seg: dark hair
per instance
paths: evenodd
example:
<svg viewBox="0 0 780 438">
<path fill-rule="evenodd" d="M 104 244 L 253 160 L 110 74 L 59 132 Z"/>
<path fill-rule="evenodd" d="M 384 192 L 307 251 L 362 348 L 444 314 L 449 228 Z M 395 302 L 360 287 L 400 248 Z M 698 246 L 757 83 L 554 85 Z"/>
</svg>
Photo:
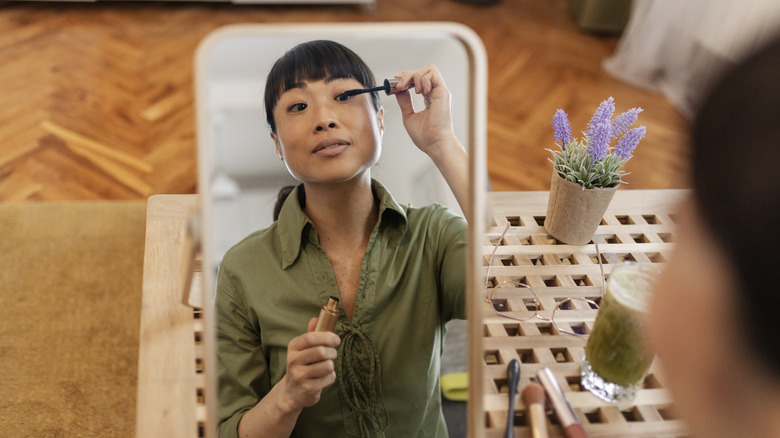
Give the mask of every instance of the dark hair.
<svg viewBox="0 0 780 438">
<path fill-rule="evenodd" d="M 296 187 L 295 185 L 289 185 L 281 188 L 277 196 L 277 199 L 273 209 L 273 220 L 274 222 L 278 220 L 282 207 L 285 201 L 290 194 Z M 302 208 L 305 208 L 305 194 L 304 189 L 302 186 L 299 191 L 298 199 L 300 204 Z"/>
<path fill-rule="evenodd" d="M 282 93 L 292 88 L 304 81 L 315 81 L 330 78 L 353 78 L 359 82 L 365 87 L 371 87 L 375 85 L 374 75 L 362 59 L 350 49 L 336 42 L 324 40 L 317 40 L 300 44 L 291 49 L 275 62 L 267 78 L 265 89 L 264 99 L 267 121 L 272 132 L 276 133 L 276 128 L 273 111 Z M 374 109 L 379 110 L 380 106 L 379 96 L 377 92 L 371 92 Z"/>
<path fill-rule="evenodd" d="M 780 74 L 780 39 L 774 41 L 723 76 L 712 88 L 702 104 L 692 128 L 692 169 L 695 203 L 703 221 L 733 267 L 737 284 L 738 320 L 747 343 L 768 368 L 780 378 L 780 344 L 776 338 L 780 330 L 780 290 L 778 286 L 776 254 L 780 245 L 780 124 L 780 87 L 777 82 Z"/>
</svg>

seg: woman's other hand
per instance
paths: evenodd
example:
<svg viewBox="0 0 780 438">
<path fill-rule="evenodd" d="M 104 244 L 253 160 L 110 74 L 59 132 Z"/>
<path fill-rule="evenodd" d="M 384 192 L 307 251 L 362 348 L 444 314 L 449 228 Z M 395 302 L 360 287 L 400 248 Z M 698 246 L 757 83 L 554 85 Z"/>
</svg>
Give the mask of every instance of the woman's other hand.
<svg viewBox="0 0 780 438">
<path fill-rule="evenodd" d="M 283 377 L 285 398 L 289 405 L 290 410 L 299 410 L 317 403 L 324 388 L 335 382 L 336 376 L 334 362 L 337 356 L 336 348 L 340 343 L 340 338 L 332 332 L 314 332 L 317 318 L 311 318 L 306 333 L 295 338 L 288 344 L 286 376 Z"/>
<path fill-rule="evenodd" d="M 244 414 L 239 423 L 238 430 L 239 436 L 289 437 L 303 408 L 314 405 L 319 401 L 322 390 L 335 381 L 334 360 L 337 355 L 336 348 L 341 342 L 339 337 L 331 332 L 313 332 L 318 318 L 311 318 L 306 333 L 295 338 L 288 343 L 287 371 L 285 375 L 258 404 Z"/>
</svg>

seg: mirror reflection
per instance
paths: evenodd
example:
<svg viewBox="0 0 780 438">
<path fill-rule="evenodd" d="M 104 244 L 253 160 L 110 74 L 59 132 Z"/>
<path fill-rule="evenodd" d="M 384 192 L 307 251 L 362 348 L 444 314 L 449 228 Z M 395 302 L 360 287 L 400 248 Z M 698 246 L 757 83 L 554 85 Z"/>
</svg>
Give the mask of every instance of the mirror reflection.
<svg viewBox="0 0 780 438">
<path fill-rule="evenodd" d="M 330 33 L 239 33 L 215 40 L 207 57 L 204 96 L 211 144 L 201 154 L 211 165 L 200 174 L 207 218 L 206 263 L 214 278 L 207 290 L 215 289 L 216 365 L 218 392 L 216 420 L 222 437 L 256 433 L 311 436 L 328 429 L 329 436 L 415 436 L 421 429 L 434 436 L 449 436 L 441 407 L 440 376 L 465 372 L 465 325 L 447 325 L 450 320 L 465 320 L 467 223 L 462 212 L 468 212 L 471 66 L 465 44 L 448 32 L 424 31 L 352 32 L 333 28 Z M 396 89 L 364 92 L 387 79 L 397 80 Z"/>
</svg>

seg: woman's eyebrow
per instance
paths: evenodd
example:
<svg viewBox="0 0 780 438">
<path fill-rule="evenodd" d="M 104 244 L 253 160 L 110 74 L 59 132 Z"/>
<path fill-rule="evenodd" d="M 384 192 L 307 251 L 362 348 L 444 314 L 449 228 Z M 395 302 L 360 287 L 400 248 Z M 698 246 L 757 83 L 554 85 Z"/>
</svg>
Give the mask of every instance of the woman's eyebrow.
<svg viewBox="0 0 780 438">
<path fill-rule="evenodd" d="M 307 84 L 304 82 L 298 82 L 291 84 L 285 91 L 292 89 L 302 89 L 307 88 Z"/>
<path fill-rule="evenodd" d="M 351 77 L 343 76 L 329 76 L 325 78 L 324 82 L 327 84 L 337 80 L 348 79 L 352 79 Z"/>
</svg>

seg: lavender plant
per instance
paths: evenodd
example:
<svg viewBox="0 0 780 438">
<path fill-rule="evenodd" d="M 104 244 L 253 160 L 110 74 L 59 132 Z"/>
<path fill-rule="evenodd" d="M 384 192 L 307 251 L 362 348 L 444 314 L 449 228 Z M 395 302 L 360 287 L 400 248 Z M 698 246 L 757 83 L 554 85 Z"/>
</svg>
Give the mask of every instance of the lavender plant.
<svg viewBox="0 0 780 438">
<path fill-rule="evenodd" d="M 614 100 L 611 96 L 599 105 L 589 123 L 583 138 L 578 140 L 572 137 L 570 121 L 565 111 L 558 109 L 554 115 L 552 121 L 554 140 L 561 150 L 555 151 L 548 149 L 554 156 L 549 159 L 560 176 L 566 180 L 580 184 L 584 189 L 612 187 L 623 182 L 622 177 L 628 174 L 620 169 L 631 157 L 637 145 L 647 132 L 645 126 L 633 127 L 642 108 L 632 108 L 612 118 L 615 110 Z M 615 146 L 611 148 L 610 144 L 615 138 L 619 138 Z"/>
</svg>

